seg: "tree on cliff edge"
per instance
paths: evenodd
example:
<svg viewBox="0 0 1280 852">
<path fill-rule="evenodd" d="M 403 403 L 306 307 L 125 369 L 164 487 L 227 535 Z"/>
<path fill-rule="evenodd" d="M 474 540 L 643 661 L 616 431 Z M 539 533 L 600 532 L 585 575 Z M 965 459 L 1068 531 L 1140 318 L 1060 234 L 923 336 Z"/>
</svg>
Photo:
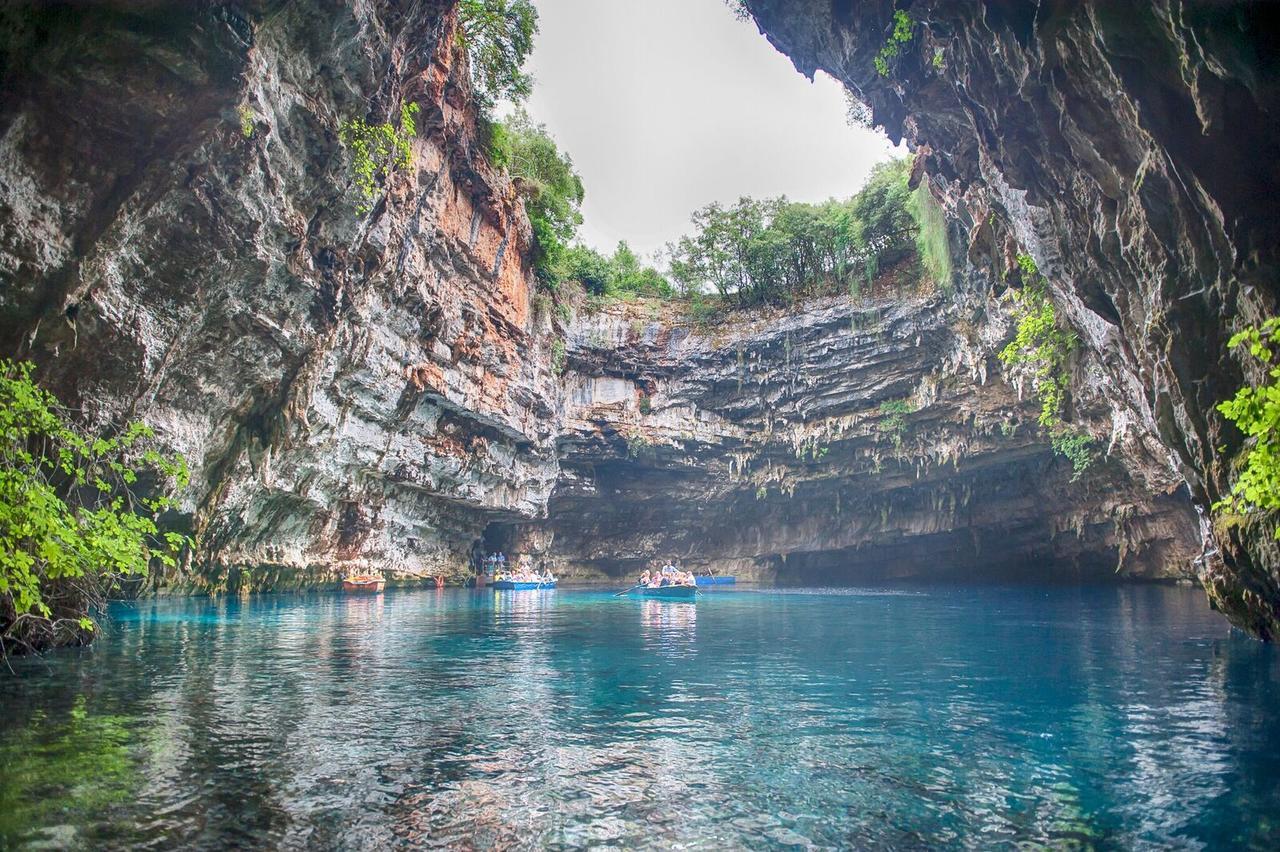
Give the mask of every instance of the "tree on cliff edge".
<svg viewBox="0 0 1280 852">
<path fill-rule="evenodd" d="M 516 103 L 524 101 L 530 93 L 532 80 L 523 70 L 524 62 L 531 50 L 537 30 L 537 12 L 530 0 L 460 0 L 458 39 L 468 52 L 474 89 L 483 106 L 488 107 L 503 99 Z"/>
</svg>

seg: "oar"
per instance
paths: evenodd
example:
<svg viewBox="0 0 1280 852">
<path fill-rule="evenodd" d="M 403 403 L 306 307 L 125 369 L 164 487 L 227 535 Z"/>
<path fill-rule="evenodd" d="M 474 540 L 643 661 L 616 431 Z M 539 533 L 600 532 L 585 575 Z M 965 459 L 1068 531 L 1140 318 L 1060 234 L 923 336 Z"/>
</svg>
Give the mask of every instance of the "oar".
<svg viewBox="0 0 1280 852">
<path fill-rule="evenodd" d="M 641 587 L 641 584 L 636 584 L 614 595 L 616 597 L 622 596 L 627 594 L 631 591 Z"/>
</svg>

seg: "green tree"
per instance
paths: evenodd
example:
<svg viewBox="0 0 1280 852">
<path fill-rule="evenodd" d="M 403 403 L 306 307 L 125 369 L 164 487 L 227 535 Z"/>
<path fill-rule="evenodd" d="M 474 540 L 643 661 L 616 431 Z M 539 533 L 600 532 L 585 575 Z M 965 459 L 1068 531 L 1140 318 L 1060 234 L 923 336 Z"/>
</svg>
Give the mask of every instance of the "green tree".
<svg viewBox="0 0 1280 852">
<path fill-rule="evenodd" d="M 459 22 L 458 38 L 468 53 L 474 92 L 486 108 L 503 98 L 517 104 L 528 98 L 533 80 L 523 70 L 524 63 L 532 49 L 534 37 L 538 30 L 538 13 L 531 0 L 461 0 L 458 6 Z"/>
<path fill-rule="evenodd" d="M 852 200 L 807 204 L 788 201 L 785 197 L 760 200 L 742 197 L 732 207 L 714 203 L 695 211 L 691 218 L 695 230 L 668 247 L 671 275 L 682 294 L 717 292 L 722 300 L 743 307 L 764 304 L 789 304 L 806 297 L 858 290 L 861 281 L 874 279 L 879 268 L 896 264 L 914 254 L 921 227 L 908 189 L 905 163 L 899 162 L 875 169 L 866 187 Z"/>
<path fill-rule="evenodd" d="M 510 174 L 523 198 L 535 237 L 533 260 L 540 279 L 547 286 L 555 286 L 558 280 L 557 270 L 562 269 L 566 250 L 582 221 L 580 207 L 584 197 L 584 188 L 568 154 L 560 151 L 543 125 L 535 124 L 524 110 L 518 109 L 508 120 L 493 124 L 489 149 L 490 159 L 494 166 L 505 170 Z"/>
<path fill-rule="evenodd" d="M 592 295 L 617 297 L 628 295 L 637 295 L 670 298 L 676 295 L 676 291 L 665 277 L 653 267 L 643 264 L 625 241 L 620 241 L 611 257 L 606 257 L 586 246 L 576 245 L 565 250 L 558 274 L 559 279 L 578 281 Z"/>
<path fill-rule="evenodd" d="M 604 295 L 609 291 L 611 271 L 608 259 L 589 247 L 581 245 L 575 245 L 565 250 L 558 277 L 564 280 L 570 280 L 580 282 L 589 294 Z"/>
<path fill-rule="evenodd" d="M 893 265 L 913 251 L 918 225 L 913 217 L 908 186 L 909 162 L 905 158 L 878 164 L 872 171 L 865 186 L 854 199 L 854 214 L 860 225 L 860 237 L 867 250 L 873 277 L 876 271 Z"/>
<path fill-rule="evenodd" d="M 142 423 L 131 423 L 113 438 L 83 435 L 68 423 L 67 413 L 53 396 L 33 383 L 31 364 L 0 360 L 0 648 L 33 650 L 56 644 L 87 641 L 94 627 L 91 614 L 124 577 L 145 574 L 152 559 L 173 566 L 177 550 L 189 543 L 183 535 L 160 532 L 155 519 L 173 505 L 169 493 L 188 484 L 188 472 L 182 456 L 164 456 L 154 446 L 154 433 Z"/>
</svg>

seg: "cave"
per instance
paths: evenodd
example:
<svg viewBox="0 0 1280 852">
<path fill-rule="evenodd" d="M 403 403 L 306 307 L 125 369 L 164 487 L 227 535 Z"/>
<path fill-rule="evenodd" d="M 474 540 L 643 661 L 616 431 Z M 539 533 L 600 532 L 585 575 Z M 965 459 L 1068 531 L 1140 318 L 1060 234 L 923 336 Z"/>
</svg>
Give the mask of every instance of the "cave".
<svg viewBox="0 0 1280 852">
<path fill-rule="evenodd" d="M 1280 848 L 1280 696 L 1273 640 L 1280 636 L 1280 350 L 1280 5 L 1255 1 L 739 0 L 550 3 L 539 0 L 250 0 L 204 4 L 16 0 L 0 7 L 0 384 L 6 428 L 0 430 L 0 755 L 16 782 L 0 784 L 0 847 L 637 848 Z M 532 92 L 557 76 L 532 53 L 536 35 L 583 86 L 557 107 Z M 478 589 L 484 553 L 537 569 Z M 807 115 L 810 94 L 822 98 L 834 126 Z M 663 200 L 661 225 L 630 214 Z"/>
</svg>

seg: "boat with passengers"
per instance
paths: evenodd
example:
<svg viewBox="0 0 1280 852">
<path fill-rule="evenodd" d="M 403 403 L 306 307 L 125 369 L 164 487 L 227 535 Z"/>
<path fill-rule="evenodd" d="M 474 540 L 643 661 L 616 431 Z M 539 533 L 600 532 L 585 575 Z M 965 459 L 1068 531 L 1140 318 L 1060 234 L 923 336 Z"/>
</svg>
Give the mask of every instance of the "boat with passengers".
<svg viewBox="0 0 1280 852">
<path fill-rule="evenodd" d="M 658 571 L 647 570 L 642 573 L 637 584 L 627 591 L 633 595 L 641 597 L 675 600 L 694 600 L 698 594 L 696 580 L 692 574 L 681 570 L 669 562 Z"/>
<path fill-rule="evenodd" d="M 532 562 L 528 555 L 523 555 L 514 570 L 497 572 L 491 585 L 496 590 L 524 590 L 555 589 L 557 582 L 556 578 L 549 570 L 540 572 L 533 567 Z"/>
</svg>

